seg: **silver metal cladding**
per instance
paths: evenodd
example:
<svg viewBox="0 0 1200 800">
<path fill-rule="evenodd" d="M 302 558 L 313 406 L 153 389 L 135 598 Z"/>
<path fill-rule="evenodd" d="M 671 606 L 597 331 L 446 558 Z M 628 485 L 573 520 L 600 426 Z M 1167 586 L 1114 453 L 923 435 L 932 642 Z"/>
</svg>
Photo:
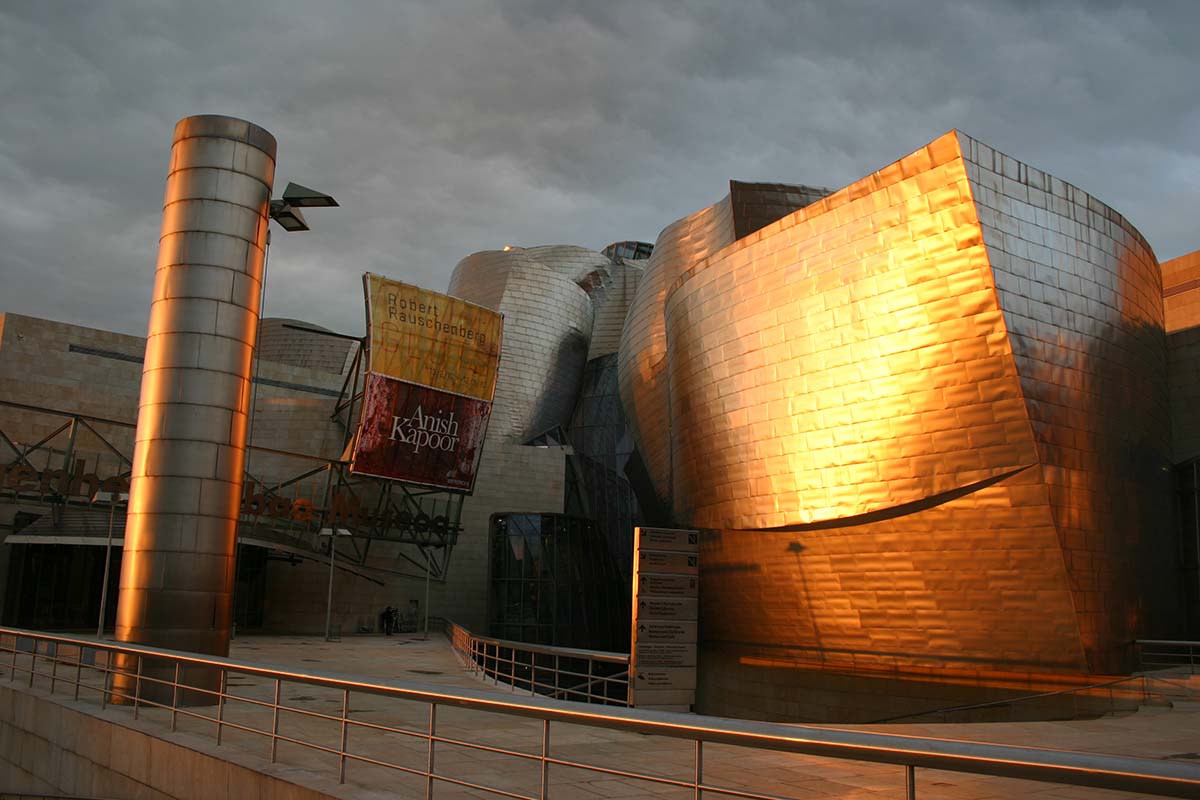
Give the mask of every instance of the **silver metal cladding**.
<svg viewBox="0 0 1200 800">
<path fill-rule="evenodd" d="M 228 653 L 235 556 L 235 532 L 246 443 L 252 358 L 257 330 L 276 146 L 272 134 L 246 121 L 220 116 L 195 116 L 180 121 L 176 127 L 163 206 L 163 222 L 144 364 L 116 630 L 118 640 L 218 655 Z"/>
</svg>

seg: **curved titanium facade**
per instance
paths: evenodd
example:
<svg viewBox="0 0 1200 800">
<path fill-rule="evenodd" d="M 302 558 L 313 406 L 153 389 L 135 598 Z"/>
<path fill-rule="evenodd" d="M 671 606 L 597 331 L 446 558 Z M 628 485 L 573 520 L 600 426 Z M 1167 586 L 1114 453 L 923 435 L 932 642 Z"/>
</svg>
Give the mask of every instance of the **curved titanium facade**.
<svg viewBox="0 0 1200 800">
<path fill-rule="evenodd" d="M 255 343 L 276 145 L 270 133 L 248 122 L 217 116 L 183 118 L 176 127 L 164 202 L 162 228 L 142 380 L 116 630 L 118 640 L 220 655 L 228 653 L 235 554 L 235 535 L 243 476 L 252 360 Z"/>
<path fill-rule="evenodd" d="M 528 249 L 514 248 L 504 251 L 485 251 L 468 256 L 456 265 L 447 293 L 496 310 L 505 315 L 504 349 L 487 437 L 522 443 L 537 435 L 569 423 L 582 378 L 592 330 L 593 306 L 584 288 L 608 259 L 599 253 L 572 246 L 548 246 Z"/>
<path fill-rule="evenodd" d="M 671 404 L 666 373 L 668 354 L 665 309 L 666 294 L 680 274 L 702 259 L 755 232 L 766 225 L 829 194 L 831 190 L 808 186 L 730 181 L 730 193 L 718 203 L 669 225 L 661 232 L 645 264 L 644 273 L 628 313 L 620 345 L 620 391 L 659 501 L 670 506 L 673 465 L 669 443 L 672 437 L 671 418 L 662 412 Z"/>
<path fill-rule="evenodd" d="M 652 341 L 661 367 L 645 380 L 648 347 L 622 354 L 622 370 L 635 390 L 627 403 L 651 466 L 666 483 L 677 522 L 712 529 L 702 558 L 703 708 L 712 713 L 779 715 L 796 668 L 958 673 L 1118 672 L 1130 668 L 1130 640 L 1153 630 L 1169 589 L 1169 440 L 1160 279 L 1153 252 L 1127 220 L 1075 188 L 953 131 L 904 159 L 723 249 L 674 267 L 677 275 L 664 289 L 665 337 L 627 329 L 626 340 Z M 657 431 L 669 424 L 671 450 L 665 459 Z M 644 308 L 630 328 L 653 316 Z"/>
<path fill-rule="evenodd" d="M 728 195 L 716 204 L 675 222 L 661 232 L 647 261 L 642 279 L 628 312 L 620 344 L 619 379 L 621 398 L 659 501 L 669 502 L 671 482 L 671 419 L 665 412 L 669 405 L 667 378 L 667 344 L 665 318 L 665 293 L 680 273 L 709 253 L 718 251 L 734 241 L 734 223 Z"/>
</svg>

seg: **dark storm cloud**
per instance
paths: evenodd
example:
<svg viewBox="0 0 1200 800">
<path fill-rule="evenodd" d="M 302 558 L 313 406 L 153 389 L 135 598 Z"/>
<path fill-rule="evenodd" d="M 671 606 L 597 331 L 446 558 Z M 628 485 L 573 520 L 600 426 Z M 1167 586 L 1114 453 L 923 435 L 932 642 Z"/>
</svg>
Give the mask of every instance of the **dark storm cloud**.
<svg viewBox="0 0 1200 800">
<path fill-rule="evenodd" d="M 891 162 L 954 126 L 1085 188 L 1128 215 L 1165 259 L 1200 246 L 1192 221 L 1200 194 L 1194 77 L 1199 14 L 1188 4 L 950 2 L 808 3 L 753 0 L 726 3 L 568 2 L 562 0 L 349 4 L 292 1 L 285 3 L 33 3 L 0 5 L 0 260 L 4 309 L 137 333 L 145 328 L 167 156 L 174 121 L 192 113 L 220 113 L 252 119 L 280 139 L 279 181 L 294 180 L 336 194 L 344 208 L 310 213 L 314 232 L 273 237 L 266 312 L 312 320 L 349 333 L 362 329 L 358 274 L 367 269 L 443 290 L 455 262 L 472 251 L 508 244 L 576 243 L 597 248 L 622 237 L 653 240 L 661 227 L 722 197 L 728 178 L 806 182 L 838 187 Z"/>
</svg>

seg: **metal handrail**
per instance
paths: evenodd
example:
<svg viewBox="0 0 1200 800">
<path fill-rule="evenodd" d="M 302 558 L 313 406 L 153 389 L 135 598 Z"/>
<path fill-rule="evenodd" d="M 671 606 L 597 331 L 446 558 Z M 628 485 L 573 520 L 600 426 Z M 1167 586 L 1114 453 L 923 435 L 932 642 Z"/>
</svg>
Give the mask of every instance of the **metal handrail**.
<svg viewBox="0 0 1200 800">
<path fill-rule="evenodd" d="M 880 719 L 872 720 L 870 724 L 884 724 L 939 714 L 947 715 L 968 711 L 1004 708 L 1032 702 L 1043 701 L 1049 698 L 1075 696 L 1098 689 L 1107 689 L 1110 712 L 1115 710 L 1113 688 L 1126 683 L 1141 685 L 1135 696 L 1144 702 L 1148 696 L 1147 677 L 1142 675 L 1122 677 L 1072 688 L 1035 693 L 1012 697 L 1000 700 L 944 707 L 895 715 Z"/>
<path fill-rule="evenodd" d="M 777 724 L 618 708 L 604 708 L 537 697 L 527 698 L 404 682 L 373 680 L 327 672 L 307 671 L 137 645 L 0 627 L 0 658 L 0 670 L 8 669 L 10 682 L 25 674 L 32 689 L 37 678 L 48 679 L 52 695 L 58 682 L 74 686 L 76 700 L 82 688 L 100 693 L 103 704 L 116 692 L 108 683 L 116 672 L 137 679 L 134 691 L 119 696 L 131 706 L 135 719 L 143 706 L 170 711 L 172 730 L 179 715 L 215 723 L 218 746 L 225 726 L 270 738 L 272 762 L 282 741 L 338 756 L 340 782 L 345 782 L 347 762 L 369 763 L 426 778 L 426 797 L 432 797 L 435 783 L 447 783 L 523 800 L 545 800 L 552 765 L 691 789 L 698 799 L 703 792 L 757 800 L 779 800 L 777 796 L 709 783 L 703 777 L 703 746 L 711 743 L 904 767 L 906 796 L 916 797 L 916 769 L 932 769 L 1180 797 L 1200 797 L 1200 764 L 810 726 Z M 555 757 L 550 753 L 553 723 L 579 725 L 682 739 L 694 743 L 694 778 L 686 780 Z M 436 770 L 434 755 L 438 744 L 460 746 L 539 763 L 542 787 L 536 797 L 456 778 Z M 437 709 L 443 706 L 541 720 L 541 752 L 523 752 L 445 736 L 437 732 Z M 342 698 L 340 715 L 320 715 L 341 725 L 340 745 L 335 748 L 280 731 L 281 712 L 304 711 L 281 702 L 281 686 L 285 681 L 339 690 Z M 425 769 L 416 769 L 350 751 L 347 732 L 354 727 L 412 737 L 426 741 L 428 756 Z M 270 731 L 223 720 L 225 704 L 248 699 L 228 693 L 228 674 L 266 677 L 274 682 L 273 702 L 253 701 L 273 711 Z M 349 699 L 353 693 L 429 704 L 428 723 L 424 730 L 386 726 L 352 718 Z M 179 681 L 183 666 L 217 668 L 221 677 L 218 690 L 200 690 Z M 179 705 L 181 693 L 199 691 L 217 699 L 215 717 Z M 174 664 L 173 680 L 151 678 L 142 671 L 145 659 Z M 146 683 L 171 687 L 171 704 L 148 701 L 141 688 Z M 85 683 L 82 677 L 88 652 L 93 656 L 87 670 L 102 672 L 101 685 Z M 115 669 L 116 656 L 136 661 L 136 671 Z M 62 665 L 75 668 L 74 680 L 59 673 Z"/>
<path fill-rule="evenodd" d="M 527 689 L 531 695 L 540 694 L 555 698 L 620 706 L 627 705 L 629 676 L 629 654 L 527 643 L 478 635 L 450 620 L 443 620 L 444 630 L 453 648 L 475 673 L 516 690 Z M 561 678 L 571 681 L 565 686 Z M 570 668 L 577 664 L 583 664 L 577 669 Z"/>
<path fill-rule="evenodd" d="M 1191 674 L 1200 671 L 1200 641 L 1147 639 L 1138 639 L 1133 642 L 1138 652 L 1140 665 L 1144 668 L 1149 667 L 1175 668 L 1186 667 Z M 1149 658 L 1164 658 L 1166 661 L 1153 661 Z"/>
<path fill-rule="evenodd" d="M 509 640 L 476 634 L 450 620 L 444 620 L 447 629 L 459 628 L 476 641 L 506 648 L 510 648 L 526 652 L 592 660 L 596 661 L 628 665 L 631 656 L 627 653 L 594 650 L 546 645 Z"/>
</svg>

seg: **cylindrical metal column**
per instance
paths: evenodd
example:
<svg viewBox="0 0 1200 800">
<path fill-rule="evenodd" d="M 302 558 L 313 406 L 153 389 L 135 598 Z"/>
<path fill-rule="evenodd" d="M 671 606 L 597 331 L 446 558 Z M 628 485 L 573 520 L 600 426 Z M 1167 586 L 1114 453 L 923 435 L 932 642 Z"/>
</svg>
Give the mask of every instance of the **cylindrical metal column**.
<svg viewBox="0 0 1200 800">
<path fill-rule="evenodd" d="M 276 144 L 272 134 L 248 122 L 218 115 L 183 118 L 176 126 L 164 202 L 163 219 L 141 389 L 116 626 L 117 640 L 224 656 L 228 654 L 236 557 L 235 536 L 243 480 L 253 352 L 256 341 Z"/>
</svg>

